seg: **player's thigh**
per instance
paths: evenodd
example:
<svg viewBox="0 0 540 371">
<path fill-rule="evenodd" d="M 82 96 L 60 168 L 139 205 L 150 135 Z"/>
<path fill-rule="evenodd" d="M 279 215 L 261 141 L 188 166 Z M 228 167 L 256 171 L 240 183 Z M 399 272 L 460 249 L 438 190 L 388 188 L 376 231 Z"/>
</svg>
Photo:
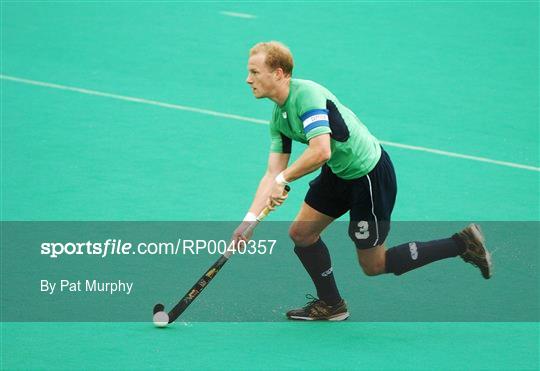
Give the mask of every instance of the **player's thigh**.
<svg viewBox="0 0 540 371">
<path fill-rule="evenodd" d="M 333 173 L 326 163 L 322 166 L 320 174 L 309 183 L 310 187 L 304 199 L 305 203 L 310 208 L 303 207 L 299 213 L 307 216 L 314 215 L 313 217 L 319 217 L 323 219 L 327 216 L 335 219 L 340 217 L 350 209 L 349 190 L 349 183 L 338 177 Z"/>
<path fill-rule="evenodd" d="M 335 218 L 318 211 L 304 202 L 301 207 L 294 221 L 291 225 L 289 232 L 290 237 L 296 242 L 310 244 L 316 242 L 320 234 L 327 226 L 335 220 Z"/>
</svg>

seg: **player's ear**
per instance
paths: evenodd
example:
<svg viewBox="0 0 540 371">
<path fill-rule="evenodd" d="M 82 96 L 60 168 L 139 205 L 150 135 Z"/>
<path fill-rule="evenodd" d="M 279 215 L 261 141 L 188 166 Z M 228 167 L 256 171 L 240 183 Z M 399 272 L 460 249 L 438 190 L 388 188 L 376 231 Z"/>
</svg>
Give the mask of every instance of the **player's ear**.
<svg viewBox="0 0 540 371">
<path fill-rule="evenodd" d="M 284 72 L 282 68 L 278 67 L 274 72 L 277 80 L 280 80 L 284 78 L 285 76 Z"/>
</svg>

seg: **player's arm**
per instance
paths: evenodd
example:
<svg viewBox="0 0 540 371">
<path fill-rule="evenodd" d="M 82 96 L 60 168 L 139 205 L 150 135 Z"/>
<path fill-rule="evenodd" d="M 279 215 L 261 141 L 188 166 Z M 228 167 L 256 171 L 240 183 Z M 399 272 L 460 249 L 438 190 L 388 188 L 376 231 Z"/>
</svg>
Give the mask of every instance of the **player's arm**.
<svg viewBox="0 0 540 371">
<path fill-rule="evenodd" d="M 312 138 L 309 142 L 309 145 L 299 158 L 289 167 L 279 173 L 273 180 L 266 201 L 266 205 L 272 209 L 276 206 L 282 205 L 286 198 L 283 193 L 285 185 L 318 169 L 330 159 L 331 154 L 330 139 L 330 135 L 326 133 Z"/>
<path fill-rule="evenodd" d="M 241 240 L 250 240 L 252 233 L 243 236 L 243 234 L 248 225 L 255 220 L 256 216 L 264 209 L 273 186 L 274 186 L 276 176 L 287 167 L 291 153 L 270 152 L 267 169 L 260 181 L 252 203 L 243 221 L 236 229 L 233 233 L 232 239 L 236 245 Z"/>
<path fill-rule="evenodd" d="M 330 137 L 331 131 L 329 123 L 328 110 L 320 107 L 325 107 L 325 97 L 315 92 L 306 91 L 299 99 L 300 112 L 302 113 L 300 117 L 307 140 L 309 144 L 307 148 L 296 161 L 277 176 L 267 201 L 268 207 L 279 206 L 284 202 L 283 191 L 286 184 L 314 171 L 319 168 L 331 158 L 331 142 Z"/>
<path fill-rule="evenodd" d="M 291 182 L 318 169 L 329 160 L 331 155 L 330 138 L 330 134 L 322 134 L 313 138 L 309 141 L 309 145 L 299 158 L 289 167 L 285 169 L 282 173 L 283 178 L 288 182 Z"/>
<path fill-rule="evenodd" d="M 254 221 L 257 215 L 263 210 L 272 191 L 275 181 L 276 176 L 286 168 L 288 164 L 290 156 L 292 144 L 291 139 L 283 135 L 278 128 L 279 112 L 275 108 L 269 127 L 271 140 L 270 151 L 267 168 L 259 183 L 257 190 L 251 205 L 243 221 L 233 234 L 233 240 L 236 244 L 240 240 L 249 240 L 252 235 L 243 236 L 242 233 L 250 222 Z"/>
<path fill-rule="evenodd" d="M 249 209 L 249 213 L 252 213 L 252 216 L 256 216 L 263 210 L 267 203 L 268 198 L 275 182 L 275 179 L 279 173 L 286 169 L 290 158 L 290 153 L 283 153 L 271 152 L 269 156 L 267 170 L 260 181 L 253 201 Z"/>
</svg>

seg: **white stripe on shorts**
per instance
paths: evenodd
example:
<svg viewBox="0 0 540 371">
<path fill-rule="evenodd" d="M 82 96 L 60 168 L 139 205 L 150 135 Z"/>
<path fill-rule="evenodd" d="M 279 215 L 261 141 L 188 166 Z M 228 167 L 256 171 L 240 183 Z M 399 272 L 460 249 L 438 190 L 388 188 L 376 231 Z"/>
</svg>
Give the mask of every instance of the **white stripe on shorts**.
<svg viewBox="0 0 540 371">
<path fill-rule="evenodd" d="M 377 237 L 373 245 L 373 246 L 377 246 L 377 245 L 379 238 L 378 223 L 376 215 L 374 211 L 374 206 L 372 190 L 372 186 L 370 178 L 368 174 L 366 174 L 367 180 L 368 178 L 370 192 L 370 196 L 372 205 L 372 215 L 374 216 L 376 231 L 376 235 Z"/>
</svg>

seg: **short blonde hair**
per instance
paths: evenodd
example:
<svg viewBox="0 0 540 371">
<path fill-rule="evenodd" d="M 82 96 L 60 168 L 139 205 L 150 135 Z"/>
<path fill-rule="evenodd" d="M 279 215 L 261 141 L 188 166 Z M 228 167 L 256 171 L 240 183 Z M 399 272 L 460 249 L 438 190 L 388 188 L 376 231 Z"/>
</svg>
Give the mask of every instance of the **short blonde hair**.
<svg viewBox="0 0 540 371">
<path fill-rule="evenodd" d="M 276 41 L 271 41 L 269 42 L 260 42 L 253 46 L 250 50 L 250 56 L 260 53 L 266 54 L 265 63 L 268 66 L 273 70 L 281 68 L 286 75 L 292 76 L 293 64 L 293 57 L 291 52 L 287 46 L 280 42 Z"/>
</svg>

